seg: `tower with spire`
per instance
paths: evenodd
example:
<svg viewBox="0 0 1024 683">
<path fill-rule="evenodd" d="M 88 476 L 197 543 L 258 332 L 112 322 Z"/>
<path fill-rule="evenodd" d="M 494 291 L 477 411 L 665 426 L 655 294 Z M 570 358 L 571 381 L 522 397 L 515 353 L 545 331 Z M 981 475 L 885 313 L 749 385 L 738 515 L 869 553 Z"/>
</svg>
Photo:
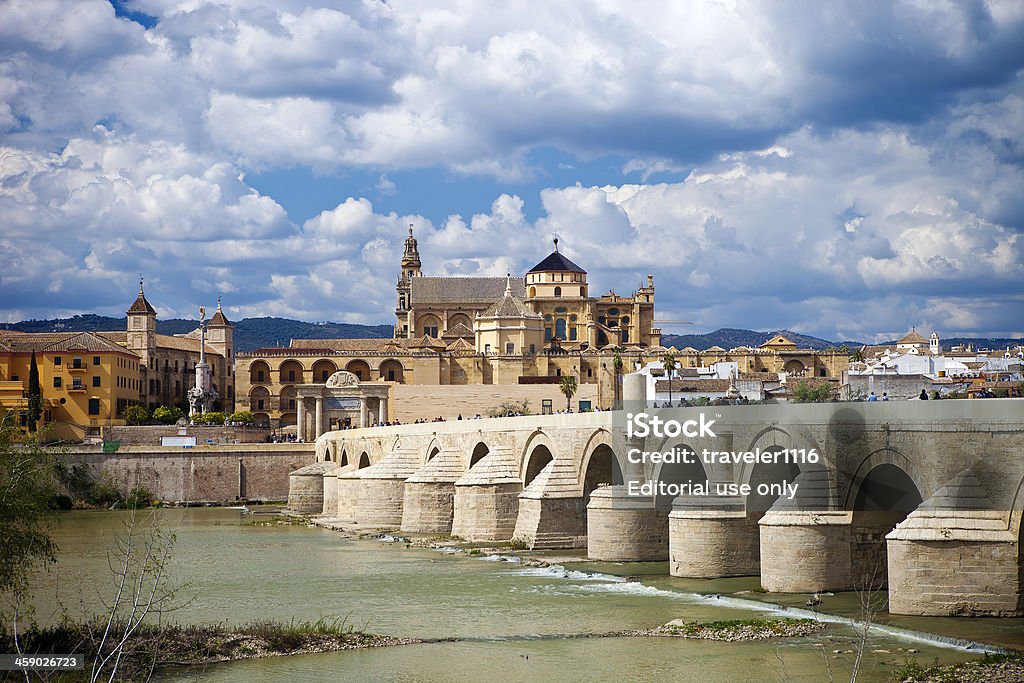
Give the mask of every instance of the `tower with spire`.
<svg viewBox="0 0 1024 683">
<path fill-rule="evenodd" d="M 421 263 L 417 241 L 413 235 L 413 227 L 410 223 L 408 230 L 408 236 L 405 240 L 403 254 L 401 262 L 401 271 L 396 287 L 397 300 L 396 313 L 396 322 L 394 330 L 394 338 L 402 338 L 409 336 L 408 323 L 408 314 L 411 307 L 411 291 L 413 278 L 422 276 Z"/>
<path fill-rule="evenodd" d="M 138 295 L 136 299 L 127 311 L 127 347 L 140 356 L 144 367 L 148 365 L 155 349 L 156 343 L 156 312 L 144 295 L 143 278 L 140 274 Z"/>
<path fill-rule="evenodd" d="M 233 326 L 224 314 L 220 295 L 218 295 L 216 311 L 210 319 L 207 326 L 208 330 L 208 344 L 219 352 L 223 357 L 228 370 L 233 366 Z"/>
</svg>

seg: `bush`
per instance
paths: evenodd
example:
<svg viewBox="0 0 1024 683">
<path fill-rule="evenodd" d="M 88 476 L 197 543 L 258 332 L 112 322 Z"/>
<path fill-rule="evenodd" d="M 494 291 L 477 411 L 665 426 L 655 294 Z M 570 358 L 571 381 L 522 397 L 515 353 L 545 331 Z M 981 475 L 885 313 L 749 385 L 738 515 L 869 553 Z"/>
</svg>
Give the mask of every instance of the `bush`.
<svg viewBox="0 0 1024 683">
<path fill-rule="evenodd" d="M 153 419 L 164 424 L 170 425 L 176 423 L 183 415 L 181 410 L 176 407 L 160 406 L 153 411 L 152 415 Z"/>
<path fill-rule="evenodd" d="M 794 391 L 794 397 L 795 401 L 800 403 L 815 402 L 825 402 L 832 400 L 832 390 L 830 386 L 826 384 L 821 385 L 815 389 L 810 389 L 806 382 L 801 381 Z"/>
<path fill-rule="evenodd" d="M 243 411 L 237 411 L 231 414 L 227 419 L 230 422 L 245 424 L 254 424 L 255 419 L 251 411 L 245 410 Z"/>
<path fill-rule="evenodd" d="M 152 505 L 153 495 L 151 491 L 142 484 L 138 484 L 130 490 L 125 499 L 126 506 L 133 509 L 149 507 Z"/>
<path fill-rule="evenodd" d="M 149 419 L 150 415 L 145 406 L 136 404 L 128 406 L 124 411 L 123 416 L 124 418 L 129 425 L 140 425 Z"/>
<path fill-rule="evenodd" d="M 197 414 L 193 419 L 194 424 L 206 425 L 223 425 L 225 421 L 225 417 L 223 412 L 209 412 Z"/>
<path fill-rule="evenodd" d="M 514 400 L 505 401 L 487 412 L 488 417 L 502 417 L 520 415 L 530 415 L 529 402 L 525 399 L 521 401 L 512 401 Z"/>
<path fill-rule="evenodd" d="M 86 494 L 85 502 L 93 505 L 104 506 L 109 506 L 118 503 L 124 498 L 124 494 L 110 476 L 109 474 L 104 474 L 102 478 L 98 481 L 93 481 L 92 484 Z"/>
</svg>

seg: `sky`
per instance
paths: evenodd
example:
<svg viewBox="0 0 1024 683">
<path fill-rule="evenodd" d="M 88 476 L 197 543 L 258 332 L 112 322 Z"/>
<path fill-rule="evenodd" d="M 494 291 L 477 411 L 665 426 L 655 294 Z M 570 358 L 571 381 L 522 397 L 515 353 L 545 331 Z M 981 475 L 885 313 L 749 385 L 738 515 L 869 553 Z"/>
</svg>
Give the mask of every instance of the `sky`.
<svg viewBox="0 0 1024 683">
<path fill-rule="evenodd" d="M 1024 4 L 1018 0 L 797 2 L 582 0 L 574 2 L 223 0 L 0 0 L 0 322 L 88 313 L 123 315 L 144 275 L 147 297 L 162 317 L 193 317 L 221 295 L 228 318 L 279 316 L 303 320 L 393 324 L 398 266 L 408 226 L 413 224 L 427 275 L 521 275 L 550 252 L 557 235 L 560 249 L 587 271 L 592 293 L 628 294 L 653 273 L 658 319 L 692 321 L 692 325 L 665 324 L 663 332 L 680 334 L 732 327 L 793 330 L 835 340 L 893 339 L 912 327 L 944 336 L 1024 336 Z"/>
</svg>

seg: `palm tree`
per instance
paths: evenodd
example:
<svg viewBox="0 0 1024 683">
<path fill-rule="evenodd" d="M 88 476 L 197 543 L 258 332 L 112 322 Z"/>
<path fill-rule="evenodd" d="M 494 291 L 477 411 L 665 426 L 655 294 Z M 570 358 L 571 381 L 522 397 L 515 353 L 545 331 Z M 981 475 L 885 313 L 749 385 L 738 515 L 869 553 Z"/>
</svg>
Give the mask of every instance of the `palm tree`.
<svg viewBox="0 0 1024 683">
<path fill-rule="evenodd" d="M 677 363 L 674 354 L 668 353 L 663 357 L 662 362 L 663 368 L 666 372 L 668 376 L 669 404 L 671 407 L 672 399 L 672 384 L 671 386 L 673 372 L 677 367 Z"/>
<path fill-rule="evenodd" d="M 617 346 L 613 350 L 613 356 L 612 363 L 614 371 L 614 407 L 617 407 L 619 403 L 619 376 L 621 375 L 624 365 L 621 355 L 622 348 Z"/>
<path fill-rule="evenodd" d="M 850 361 L 860 363 L 864 362 L 865 358 L 864 347 L 861 347 L 854 351 L 850 357 Z"/>
<path fill-rule="evenodd" d="M 565 395 L 567 402 L 567 410 L 571 410 L 571 399 L 576 392 L 578 387 L 576 377 L 572 375 L 567 375 L 562 377 L 559 383 L 559 389 L 562 394 Z"/>
</svg>

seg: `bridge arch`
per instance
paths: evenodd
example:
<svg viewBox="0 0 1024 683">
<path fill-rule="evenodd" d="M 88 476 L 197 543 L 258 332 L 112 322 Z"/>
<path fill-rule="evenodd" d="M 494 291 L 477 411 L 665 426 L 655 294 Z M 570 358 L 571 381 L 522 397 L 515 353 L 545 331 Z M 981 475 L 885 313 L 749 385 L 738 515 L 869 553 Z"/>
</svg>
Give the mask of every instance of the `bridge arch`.
<svg viewBox="0 0 1024 683">
<path fill-rule="evenodd" d="M 469 456 L 465 470 L 468 471 L 471 469 L 490 452 L 490 449 L 486 443 L 482 441 L 479 441 L 468 454 Z"/>
<path fill-rule="evenodd" d="M 679 443 L 669 447 L 669 449 L 677 449 L 681 453 L 690 453 L 691 462 L 669 463 L 658 463 L 652 475 L 652 481 L 657 482 L 663 482 L 668 485 L 685 484 L 689 482 L 702 484 L 710 478 L 697 450 L 689 444 Z M 654 501 L 658 510 L 671 511 L 673 501 L 675 497 L 664 492 L 658 491 Z M 658 447 L 662 452 L 666 450 L 663 445 Z"/>
<path fill-rule="evenodd" d="M 423 453 L 422 462 L 425 464 L 429 462 L 441 452 L 441 448 L 437 439 L 433 438 L 427 445 Z"/>
<path fill-rule="evenodd" d="M 348 465 L 348 460 L 347 451 L 343 445 L 341 449 L 341 454 L 338 461 L 340 466 L 344 467 Z"/>
<path fill-rule="evenodd" d="M 922 498 L 928 498 L 933 492 L 929 490 L 925 483 L 927 479 L 912 460 L 900 451 L 890 445 L 871 452 L 858 463 L 851 476 L 849 485 L 843 496 L 843 510 L 853 510 L 857 493 L 860 489 L 863 481 L 871 471 L 880 465 L 887 464 L 895 466 L 910 478 Z"/>
<path fill-rule="evenodd" d="M 784 481 L 791 483 L 801 474 L 802 469 L 797 463 L 782 461 L 770 464 L 760 463 L 752 465 L 743 465 L 740 474 L 740 483 L 750 485 L 752 492 L 747 496 L 746 505 L 749 519 L 756 523 L 778 499 L 777 495 L 760 495 L 756 493 L 758 486 L 764 484 L 779 484 Z M 788 449 L 816 449 L 824 460 L 825 456 L 814 440 L 800 434 L 795 435 L 775 424 L 759 431 L 744 450 L 756 452 L 758 449 L 775 453 Z"/>
<path fill-rule="evenodd" d="M 362 469 L 366 468 L 370 466 L 370 459 L 368 453 L 364 450 L 360 455 L 357 466 L 357 469 Z"/>
<path fill-rule="evenodd" d="M 865 471 L 859 471 L 847 497 L 847 509 L 852 510 L 851 547 L 851 577 L 856 587 L 872 588 L 881 587 L 888 584 L 887 544 L 885 536 L 899 524 L 923 502 L 922 492 L 909 472 L 895 462 L 883 461 L 875 464 Z M 895 460 L 906 459 L 893 457 L 897 452 L 892 449 L 882 449 L 891 451 L 888 455 L 876 450 L 877 459 Z M 870 455 L 866 462 L 872 461 Z"/>
<path fill-rule="evenodd" d="M 602 449 L 600 457 L 604 460 L 610 452 L 613 462 L 602 460 L 601 467 L 608 465 L 608 471 L 614 474 L 617 473 L 617 477 L 613 476 L 609 483 L 622 482 L 622 476 L 623 464 L 619 454 L 615 453 L 613 446 L 613 439 L 611 433 L 606 429 L 602 428 L 593 432 L 588 439 L 583 449 L 583 456 L 579 461 L 576 471 L 576 479 L 581 492 L 589 499 L 589 495 L 586 484 L 593 460 L 599 449 Z"/>
<path fill-rule="evenodd" d="M 525 489 L 549 462 L 554 461 L 556 450 L 548 435 L 538 428 L 527 438 L 519 459 L 520 466 L 519 477 L 523 482 Z"/>
</svg>

